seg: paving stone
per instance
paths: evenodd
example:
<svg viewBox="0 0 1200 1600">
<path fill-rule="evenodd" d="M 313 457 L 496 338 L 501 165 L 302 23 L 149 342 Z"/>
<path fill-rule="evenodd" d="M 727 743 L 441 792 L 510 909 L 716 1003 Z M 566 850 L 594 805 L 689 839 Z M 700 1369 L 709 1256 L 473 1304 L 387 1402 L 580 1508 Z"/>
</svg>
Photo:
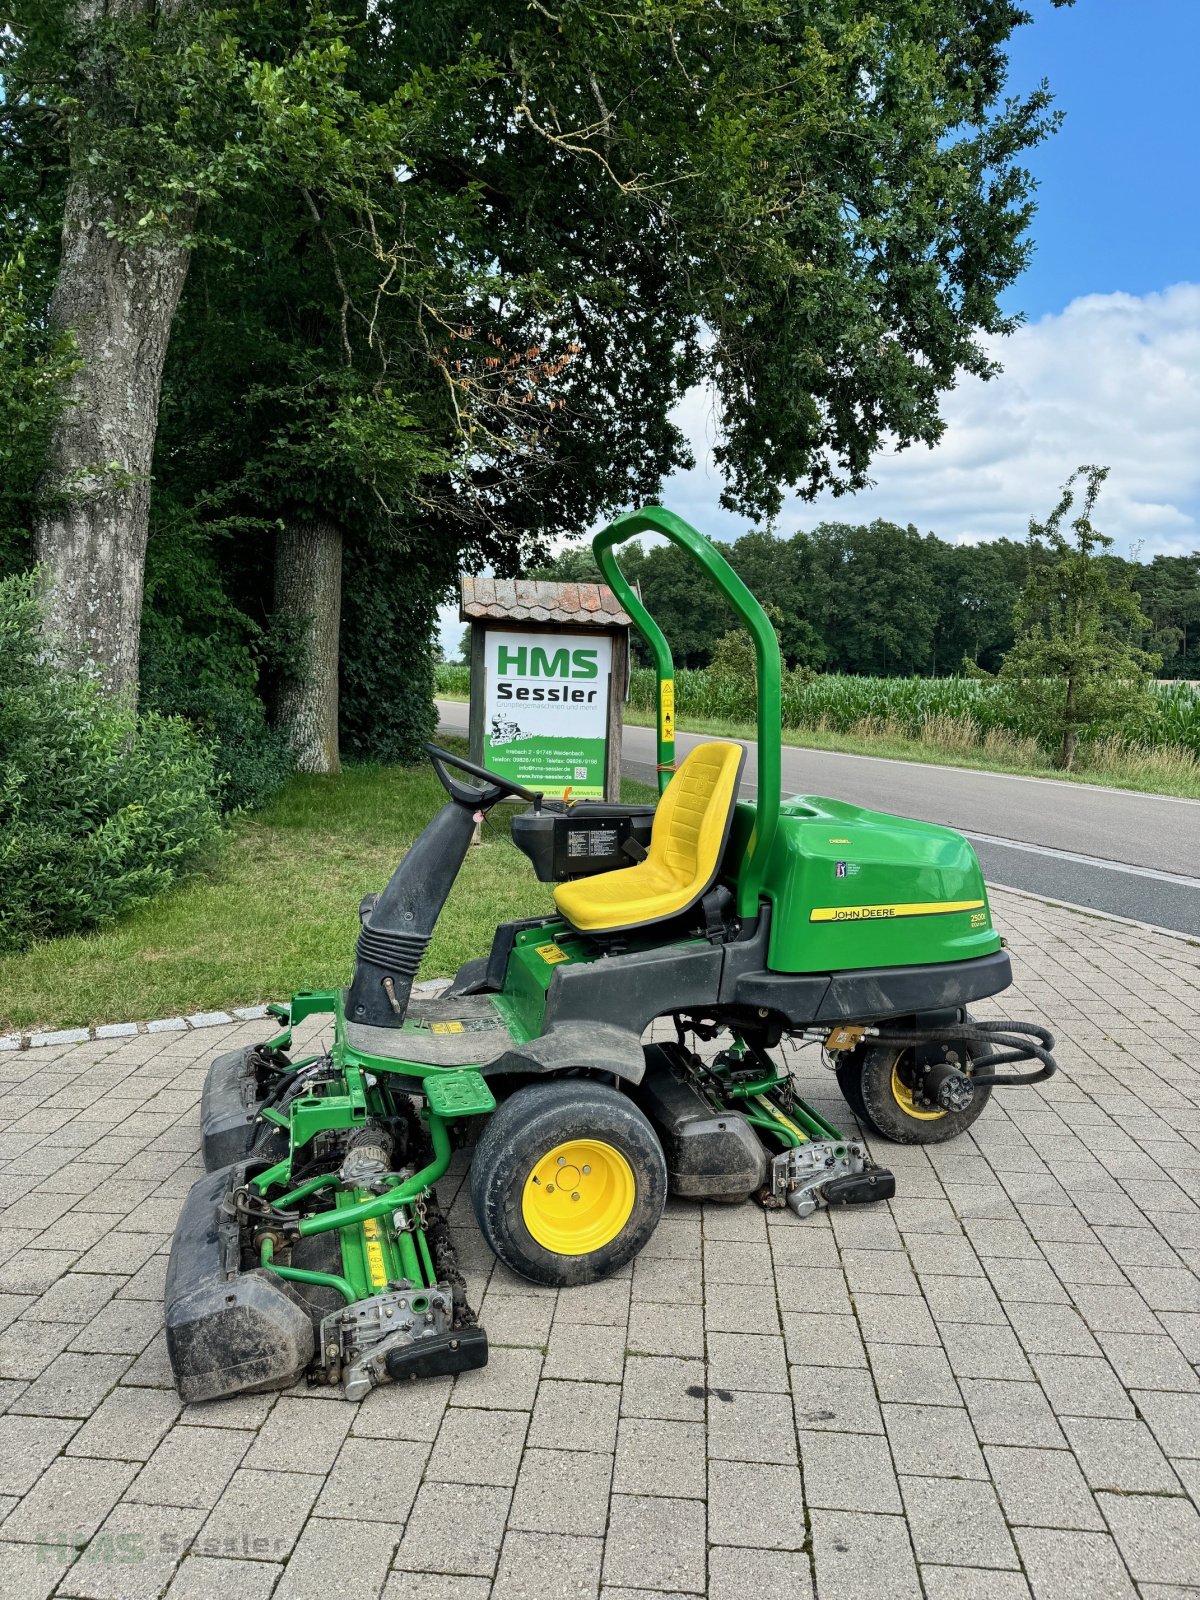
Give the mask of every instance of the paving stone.
<svg viewBox="0 0 1200 1600">
<path fill-rule="evenodd" d="M 415 1442 L 432 1443 L 437 1437 L 453 1387 L 467 1374 L 461 1374 L 458 1379 L 428 1377 L 417 1384 L 384 1384 L 372 1390 L 355 1412 L 350 1425 L 350 1432 L 360 1438 L 407 1438 Z"/>
<path fill-rule="evenodd" d="M 558 1299 L 555 1314 L 556 1321 L 614 1325 L 623 1327 L 627 1325 L 630 1305 L 631 1279 L 627 1277 L 610 1277 L 593 1283 L 573 1288 L 569 1294 L 561 1294 Z M 527 1293 L 531 1285 L 520 1279 L 520 1292 Z"/>
<path fill-rule="evenodd" d="M 809 1506 L 835 1510 L 874 1512 L 898 1512 L 902 1510 L 901 1497 L 887 1440 L 881 1436 L 843 1436 L 831 1433 L 799 1432 L 799 1439 L 805 1498 Z"/>
<path fill-rule="evenodd" d="M 280 1565 L 264 1561 L 201 1557 L 188 1554 L 177 1570 L 163 1600 L 268 1600 L 282 1569 Z"/>
<path fill-rule="evenodd" d="M 704 1420 L 707 1390 L 705 1366 L 702 1361 L 684 1360 L 674 1358 L 629 1356 L 626 1361 L 625 1378 L 621 1390 L 621 1415 L 669 1420 Z"/>
<path fill-rule="evenodd" d="M 1200 1586 L 1200 1513 L 1188 1500 L 1151 1495 L 1127 1496 L 1101 1492 L 1096 1498 L 1132 1577 L 1139 1582 L 1163 1582 Z"/>
<path fill-rule="evenodd" d="M 805 1502 L 800 1471 L 796 1466 L 714 1460 L 709 1463 L 708 1509 L 709 1537 L 714 1543 L 758 1549 L 800 1550 L 806 1541 Z"/>
<path fill-rule="evenodd" d="M 204 1513 L 194 1509 L 155 1507 L 122 1503 L 115 1508 L 81 1554 L 60 1585 L 58 1595 L 83 1597 L 87 1600 L 157 1600 L 178 1565 L 202 1522 Z"/>
<path fill-rule="evenodd" d="M 426 1444 L 350 1437 L 343 1442 L 332 1470 L 325 1480 L 315 1508 L 318 1516 L 362 1522 L 402 1524 L 414 1501 L 430 1452 Z"/>
<path fill-rule="evenodd" d="M 872 1375 L 866 1369 L 846 1368 L 808 1368 L 793 1366 L 790 1370 L 797 1428 L 878 1434 L 884 1430 Z"/>
<path fill-rule="evenodd" d="M 867 1367 L 867 1354 L 856 1318 L 851 1314 L 815 1313 L 808 1311 L 802 1314 L 785 1312 L 782 1317 L 786 1352 L 788 1361 L 811 1366 Z"/>
<path fill-rule="evenodd" d="M 541 1350 L 489 1347 L 489 1358 L 486 1367 L 459 1374 L 448 1392 L 450 1405 L 509 1410 L 530 1410 L 533 1406 L 543 1365 Z M 392 1391 L 402 1397 L 394 1409 L 401 1409 L 404 1399 L 415 1399 L 419 1410 L 440 1414 L 440 1409 L 434 1401 L 425 1402 L 425 1380 L 419 1385 L 384 1386 L 369 1397 L 373 1402 L 376 1396 Z M 418 1424 L 416 1420 L 408 1422 L 404 1437 L 432 1437 L 436 1427 L 430 1433 L 421 1418 L 422 1432 L 418 1434 L 412 1431 Z M 356 1421 L 354 1431 L 361 1431 Z"/>
<path fill-rule="evenodd" d="M 106 1039 L 135 1037 L 138 1033 L 138 1025 L 134 1022 L 123 1022 L 125 1023 L 106 1024 L 96 1027 L 95 1036 L 97 1040 Z"/>
<path fill-rule="evenodd" d="M 1177 1392 L 1200 1391 L 1200 1381 L 1174 1341 L 1165 1334 L 1158 1335 L 1105 1332 L 1097 1336 L 1103 1350 L 1122 1384 L 1127 1388 L 1158 1389 Z"/>
<path fill-rule="evenodd" d="M 1133 1410 L 1126 1392 L 1109 1363 L 1101 1358 L 1054 1355 L 1037 1355 L 1032 1357 L 1032 1364 L 1056 1414 L 1117 1417 L 1132 1417 Z"/>
<path fill-rule="evenodd" d="M 75 1434 L 67 1448 L 68 1455 L 101 1457 L 143 1462 L 149 1458 L 182 1409 L 182 1403 L 174 1392 L 155 1389 L 128 1388 L 122 1386 L 112 1391 L 81 1429 Z"/>
<path fill-rule="evenodd" d="M 891 1295 L 862 1294 L 855 1297 L 855 1306 L 864 1338 L 868 1345 L 875 1343 L 940 1347 L 941 1340 L 929 1311 L 923 1300 Z"/>
<path fill-rule="evenodd" d="M 783 1337 L 726 1333 L 708 1333 L 708 1382 L 712 1388 L 733 1390 L 739 1387 L 787 1392 L 789 1385 Z"/>
<path fill-rule="evenodd" d="M 612 1486 L 615 1493 L 630 1495 L 654 1495 L 679 1498 L 704 1498 L 707 1486 L 705 1428 L 702 1422 L 622 1417 L 620 1421 Z"/>
<path fill-rule="evenodd" d="M 793 1402 L 791 1396 L 769 1392 L 733 1391 L 728 1400 L 721 1396 L 710 1396 L 708 1408 L 707 1450 L 709 1459 L 794 1464 L 797 1456 Z M 699 1466 L 703 1466 L 703 1439 L 701 1440 Z"/>
<path fill-rule="evenodd" d="M 197 1535 L 196 1553 L 208 1555 L 250 1555 L 263 1560 L 285 1560 L 293 1547 L 322 1486 L 321 1476 L 238 1468 Z"/>
<path fill-rule="evenodd" d="M 871 1344 L 866 1348 L 880 1400 L 939 1405 L 958 1402 L 959 1396 L 958 1386 L 945 1351 L 940 1348 L 922 1348 L 919 1360 L 914 1360 L 911 1352 L 898 1344 Z"/>
<path fill-rule="evenodd" d="M 779 1334 L 779 1315 L 774 1292 L 757 1293 L 747 1290 L 746 1286 L 714 1283 L 706 1286 L 703 1310 L 703 1325 L 708 1331 L 772 1336 Z M 694 1355 L 692 1350 L 663 1352 Z M 633 1325 L 631 1318 L 631 1345 Z"/>
<path fill-rule="evenodd" d="M 63 1353 L 55 1358 L 22 1395 L 13 1409 L 22 1413 L 66 1417 L 87 1417 L 99 1406 L 104 1397 L 117 1383 L 129 1364 L 129 1358 L 120 1356 L 104 1356 Z"/>
<path fill-rule="evenodd" d="M 1007 1519 L 1011 1525 L 1028 1525 L 1051 1528 L 1104 1531 L 1104 1524 L 1077 1460 L 1069 1451 L 996 1446 L 987 1448 L 987 1461 Z"/>
<path fill-rule="evenodd" d="M 1100 1346 L 1076 1307 L 1056 1303 L 1043 1305 L 1027 1302 L 1012 1302 L 1007 1307 L 1007 1314 L 1023 1347 L 1027 1352 L 1092 1356 L 1101 1354 Z"/>
<path fill-rule="evenodd" d="M 324 1519 L 316 1515 L 308 1522 L 290 1558 L 272 1600 L 324 1600 L 348 1589 L 347 1574 L 353 1574 L 353 1589 L 364 1596 L 375 1596 L 383 1585 L 402 1532 L 402 1525 L 379 1522 L 360 1522 Z"/>
<path fill-rule="evenodd" d="M 55 1546 L 86 1543 L 124 1492 L 137 1468 L 125 1462 L 59 1458 L 53 1461 L 3 1525 L 4 1541 L 39 1542 Z"/>
<path fill-rule="evenodd" d="M 62 1451 L 80 1424 L 75 1420 L 30 1416 L 0 1415 L 0 1493 L 21 1497 L 31 1489 L 41 1474 Z"/>
<path fill-rule="evenodd" d="M 420 1571 L 488 1577 L 493 1575 L 503 1538 L 512 1492 L 503 1488 L 425 1481 L 419 1492 L 395 1559 L 399 1571 Z"/>
<path fill-rule="evenodd" d="M 719 1546 L 710 1547 L 708 1559 L 708 1600 L 760 1600 L 771 1593 L 786 1596 L 788 1600 L 813 1600 L 811 1567 L 807 1555 L 779 1550 L 750 1550 L 743 1547 L 730 1548 Z M 631 1590 L 628 1600 L 638 1600 Z"/>
<path fill-rule="evenodd" d="M 603 1579 L 606 1584 L 703 1594 L 706 1587 L 706 1517 L 703 1503 L 693 1499 L 669 1500 L 613 1494 L 608 1531 L 604 1546 Z"/>
<path fill-rule="evenodd" d="M 1142 1418 L 1146 1421 L 1161 1447 L 1169 1457 L 1200 1458 L 1200 1394 L 1173 1394 L 1147 1390 L 1133 1392 L 1132 1398 Z"/>
<path fill-rule="evenodd" d="M 901 1250 L 889 1252 L 884 1251 L 848 1249 L 842 1252 L 841 1263 L 849 1289 L 854 1293 L 897 1294 L 919 1297 L 922 1292 L 908 1254 Z M 938 1235 L 933 1243 L 945 1237 Z"/>
<path fill-rule="evenodd" d="M 966 1410 L 962 1408 L 887 1404 L 883 1414 L 897 1472 L 908 1475 L 987 1479 L 987 1470 Z"/>
<path fill-rule="evenodd" d="M 0 1541 L 0 1600 L 46 1600 L 76 1557 L 75 1547 L 26 1544 Z"/>
<path fill-rule="evenodd" d="M 952 1478 L 901 1477 L 900 1483 L 913 1546 L 919 1562 L 939 1562 L 987 1568 L 1015 1568 L 1019 1564 L 992 1484 Z"/>
<path fill-rule="evenodd" d="M 603 1547 L 602 1539 L 516 1531 L 506 1534 L 496 1578 L 491 1591 L 492 1600 L 526 1600 L 530 1595 L 553 1594 L 567 1600 L 593 1600 L 598 1593 Z"/>
<path fill-rule="evenodd" d="M 1091 1487 L 1132 1493 L 1141 1492 L 1175 1493 L 1178 1489 L 1178 1480 L 1144 1421 L 1086 1418 L 1063 1418 L 1063 1427 L 1071 1447 Z"/>
<path fill-rule="evenodd" d="M 1037 1384 L 1003 1380 L 963 1378 L 959 1383 L 977 1436 L 982 1444 L 1021 1445 L 1056 1447 L 1064 1443 L 1062 1432 L 1045 1394 Z"/>
<path fill-rule="evenodd" d="M 600 1453 L 528 1449 L 524 1453 L 507 1526 L 537 1533 L 602 1536 L 606 1529 L 610 1484 L 613 1478 L 613 1459 Z M 648 1459 L 653 1470 L 645 1474 L 655 1486 L 647 1489 L 641 1482 L 627 1490 L 634 1493 L 670 1493 L 664 1485 L 678 1480 L 677 1462 L 654 1455 L 648 1458 L 634 1450 L 632 1478 L 636 1479 L 638 1466 Z M 688 1425 L 625 1421 L 624 1428 L 680 1428 Z M 701 1454 L 699 1475 L 703 1483 L 703 1458 Z"/>
<path fill-rule="evenodd" d="M 902 1516 L 865 1515 L 848 1511 L 816 1509 L 811 1514 L 812 1538 L 818 1595 L 842 1596 L 865 1600 L 921 1600 L 922 1591 L 906 1523 Z"/>
<path fill-rule="evenodd" d="M 927 1563 L 922 1565 L 921 1576 L 925 1591 L 926 1600 L 1029 1600 L 1030 1591 L 1024 1576 L 1018 1572 L 981 1569 L 973 1567 L 943 1566 Z"/>
<path fill-rule="evenodd" d="M 352 1407 L 340 1405 L 314 1405 L 307 1399 L 292 1399 L 285 1395 L 280 1399 L 259 1431 L 253 1445 L 241 1464 L 247 1468 L 269 1471 L 286 1462 L 291 1469 L 310 1473 L 328 1473 L 333 1466 L 354 1417 Z"/>
<path fill-rule="evenodd" d="M 620 1383 L 623 1375 L 627 1334 L 620 1326 L 561 1323 L 554 1326 L 542 1371 L 545 1377 L 573 1379 L 582 1376 L 595 1381 Z M 698 1351 L 689 1349 L 650 1351 L 650 1346 L 638 1342 L 633 1333 L 636 1317 L 631 1313 L 628 1341 L 630 1348 L 665 1354 L 703 1354 L 703 1340 L 701 1331 Z M 651 1326 L 670 1328 L 676 1324 L 677 1316 L 663 1317 L 662 1307 L 654 1307 Z M 635 1307 L 632 1312 L 648 1309 Z"/>
<path fill-rule="evenodd" d="M 489 1600 L 491 1582 L 489 1578 L 473 1578 L 403 1571 L 393 1573 L 384 1588 L 381 1600 Z"/>
<path fill-rule="evenodd" d="M 248 1431 L 178 1426 L 172 1429 L 154 1451 L 126 1494 L 126 1500 L 153 1504 L 209 1508 L 215 1504 L 256 1436 Z"/>
<path fill-rule="evenodd" d="M 615 1450 L 617 1425 L 622 1393 L 618 1385 L 544 1380 L 540 1385 L 530 1425 L 528 1443 L 532 1446 L 554 1449 L 591 1450 L 609 1454 Z"/>
<path fill-rule="evenodd" d="M 1136 1600 L 1136 1593 L 1113 1540 L 1105 1534 L 1026 1528 L 1020 1528 L 1014 1535 L 1034 1600 Z"/>
</svg>

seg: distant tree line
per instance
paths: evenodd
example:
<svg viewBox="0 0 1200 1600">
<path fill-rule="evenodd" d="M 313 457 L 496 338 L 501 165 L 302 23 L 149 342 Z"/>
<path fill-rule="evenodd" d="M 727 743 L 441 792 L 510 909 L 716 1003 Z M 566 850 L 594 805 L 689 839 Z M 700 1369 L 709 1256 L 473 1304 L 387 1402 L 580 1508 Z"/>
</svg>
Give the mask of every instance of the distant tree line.
<svg viewBox="0 0 1200 1600">
<path fill-rule="evenodd" d="M 1017 634 L 1014 613 L 1032 566 L 1051 560 L 1044 540 L 1002 538 L 974 545 L 956 545 L 908 526 L 877 520 L 865 525 L 829 522 L 786 539 L 754 530 L 721 548 L 761 602 L 775 609 L 786 663 L 830 672 L 880 676 L 941 676 L 962 673 L 964 660 L 990 673 L 998 671 Z M 621 563 L 672 642 L 678 664 L 697 668 L 710 664 L 718 640 L 737 623 L 695 564 L 674 545 L 626 548 Z M 1200 553 L 1183 556 L 1158 555 L 1146 563 L 1103 554 L 1116 579 L 1128 578 L 1150 627 L 1136 626 L 1128 643 L 1162 657 L 1162 677 L 1200 679 Z M 564 550 L 555 560 L 530 572 L 530 576 L 584 581 L 599 578 L 588 546 Z"/>
</svg>

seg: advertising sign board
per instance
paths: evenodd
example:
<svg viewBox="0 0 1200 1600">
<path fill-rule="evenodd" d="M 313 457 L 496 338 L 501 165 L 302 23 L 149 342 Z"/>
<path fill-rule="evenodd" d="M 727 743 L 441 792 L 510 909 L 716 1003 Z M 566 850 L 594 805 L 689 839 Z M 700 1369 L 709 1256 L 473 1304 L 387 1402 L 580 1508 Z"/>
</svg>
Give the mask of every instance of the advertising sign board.
<svg viewBox="0 0 1200 1600">
<path fill-rule="evenodd" d="M 485 655 L 484 766 L 553 797 L 570 788 L 573 798 L 603 798 L 605 793 L 606 747 L 612 648 L 612 636 L 596 631 L 586 633 L 517 631 L 489 628 L 486 634 Z"/>
</svg>

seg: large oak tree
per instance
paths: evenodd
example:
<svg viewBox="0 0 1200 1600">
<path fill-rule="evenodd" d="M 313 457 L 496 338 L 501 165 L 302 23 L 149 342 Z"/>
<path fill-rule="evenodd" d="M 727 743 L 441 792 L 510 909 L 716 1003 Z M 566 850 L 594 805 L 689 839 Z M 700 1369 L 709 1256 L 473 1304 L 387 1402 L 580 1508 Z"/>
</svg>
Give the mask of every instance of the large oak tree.
<svg viewBox="0 0 1200 1600">
<path fill-rule="evenodd" d="M 960 372 L 990 373 L 981 337 L 1011 327 L 998 301 L 1025 261 L 1031 185 L 1021 157 L 1051 126 L 1046 92 L 1005 100 L 1006 42 L 1026 14 L 1009 0 L 805 0 L 782 12 L 767 0 L 656 0 L 622 11 L 587 3 L 360 1 L 318 26 L 302 7 L 263 0 L 238 12 L 238 31 L 207 8 L 113 0 L 104 19 L 76 6 L 74 52 L 141 27 L 137 69 L 153 78 L 157 159 L 131 167 L 120 115 L 146 133 L 142 100 L 95 115 L 106 80 L 71 72 L 69 88 L 47 75 L 70 141 L 72 185 L 84 184 L 90 143 L 105 154 L 85 193 L 102 235 L 121 244 L 125 300 L 107 293 L 105 271 L 61 268 L 122 325 L 155 322 L 131 348 L 163 351 L 188 246 L 204 254 L 179 311 L 189 370 L 168 371 L 177 422 L 155 471 L 179 471 L 219 500 L 221 513 L 282 526 L 280 602 L 307 625 L 306 674 L 290 707 L 306 724 L 307 764 L 331 766 L 337 727 L 329 683 L 338 543 L 348 537 L 401 551 L 412 572 L 443 573 L 463 558 L 511 568 L 533 543 L 654 492 L 662 475 L 689 457 L 669 410 L 689 385 L 708 379 L 717 393 L 726 502 L 752 516 L 773 514 L 784 490 L 859 487 L 882 440 L 933 443 L 940 434 L 939 397 Z M 139 576 L 155 386 L 126 366 L 138 395 L 135 435 L 111 474 L 102 441 L 65 422 L 54 474 L 85 473 L 83 507 L 45 525 L 38 546 L 55 575 L 59 626 L 123 684 L 136 651 L 137 602 L 120 598 Z M 85 517 L 98 580 L 88 592 L 73 584 L 74 517 Z M 186 73 L 174 101 L 169 79 L 191 50 L 212 90 L 202 126 Z M 58 313 L 88 327 L 89 305 L 73 288 Z M 120 397 L 87 394 L 101 428 Z M 171 227 L 156 222 L 155 184 Z"/>
</svg>

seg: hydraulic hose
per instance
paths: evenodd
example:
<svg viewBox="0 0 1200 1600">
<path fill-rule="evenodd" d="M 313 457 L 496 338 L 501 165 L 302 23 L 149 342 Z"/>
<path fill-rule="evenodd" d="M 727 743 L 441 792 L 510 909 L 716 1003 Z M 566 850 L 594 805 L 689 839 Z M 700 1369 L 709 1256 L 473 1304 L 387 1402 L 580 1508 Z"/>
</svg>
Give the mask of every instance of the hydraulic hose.
<svg viewBox="0 0 1200 1600">
<path fill-rule="evenodd" d="M 971 1080 L 977 1086 L 1024 1086 L 1045 1081 L 1055 1074 L 1058 1066 L 1051 1053 L 1055 1042 L 1053 1034 L 1039 1024 L 1006 1020 L 974 1019 L 968 1022 L 918 1030 L 872 1029 L 867 1035 L 872 1041 L 914 1047 L 927 1044 L 974 1045 L 982 1047 L 984 1054 L 972 1055 Z M 1032 1059 L 1043 1063 L 1039 1069 L 1026 1073 L 997 1073 L 993 1068 Z"/>
</svg>

